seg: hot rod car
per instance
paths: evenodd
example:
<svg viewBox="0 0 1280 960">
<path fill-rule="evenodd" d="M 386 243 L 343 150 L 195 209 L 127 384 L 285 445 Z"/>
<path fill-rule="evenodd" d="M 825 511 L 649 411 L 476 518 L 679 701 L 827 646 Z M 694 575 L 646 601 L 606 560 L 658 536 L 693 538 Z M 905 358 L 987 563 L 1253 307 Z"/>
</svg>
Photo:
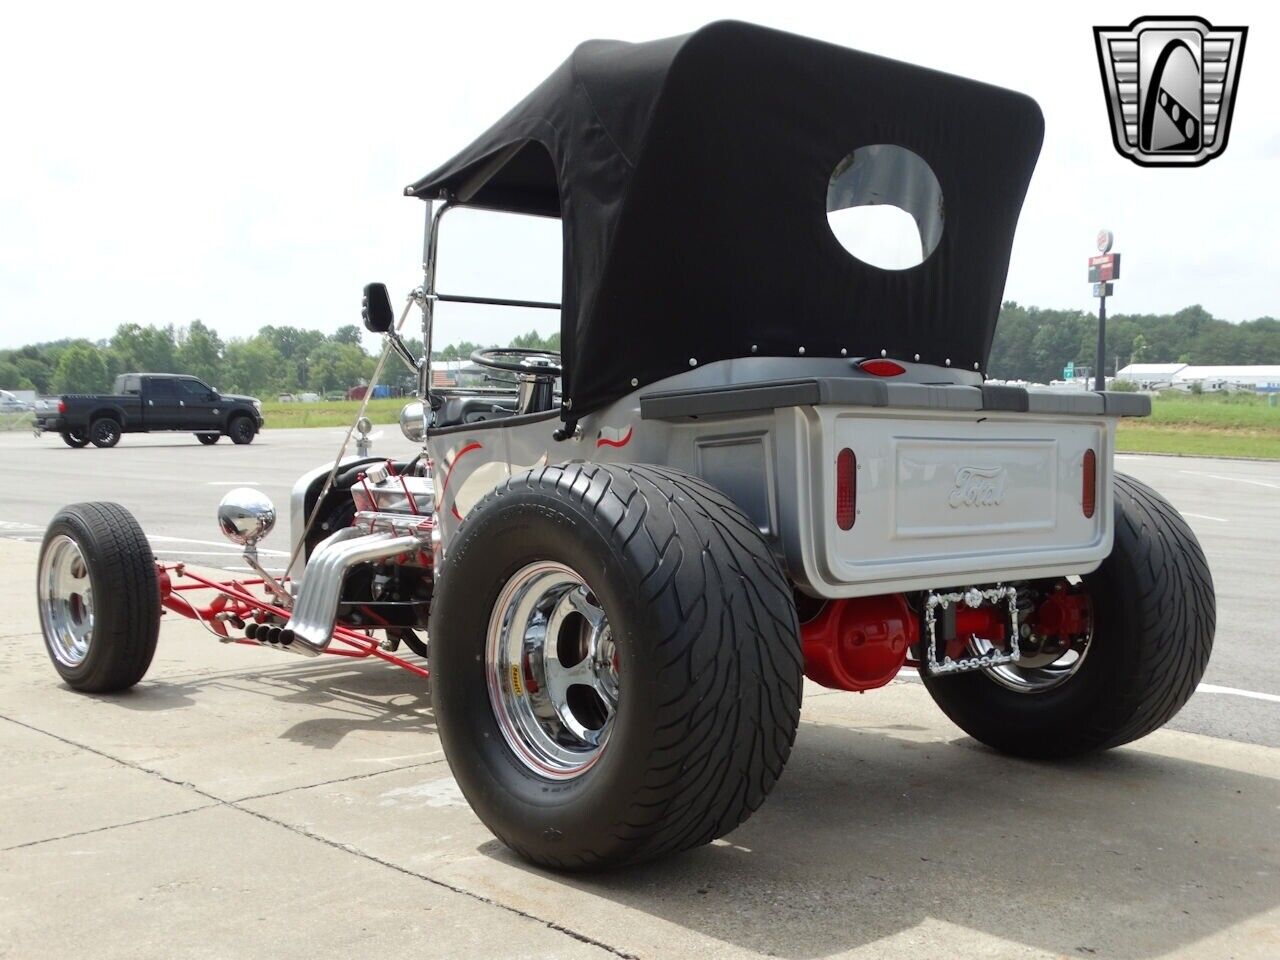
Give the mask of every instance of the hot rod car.
<svg viewBox="0 0 1280 960">
<path fill-rule="evenodd" d="M 1149 399 L 1134 394 L 1023 389 L 985 381 L 1018 212 L 1042 141 L 1043 117 L 1032 99 L 1004 89 L 750 25 L 719 22 L 682 37 L 643 43 L 590 41 L 466 150 L 404 191 L 426 204 L 424 277 L 397 315 L 384 285 L 365 288 L 365 323 L 387 339 L 381 362 L 406 362 L 421 384 L 400 425 L 422 452 L 406 462 L 345 455 L 299 479 L 288 506 L 293 552 L 286 577 L 220 579 L 154 559 L 141 525 L 117 504 L 68 506 L 49 526 L 38 564 L 39 610 L 55 668 L 76 690 L 120 690 L 141 680 L 153 655 L 162 610 L 197 619 L 220 639 L 304 655 L 370 656 L 430 677 L 435 718 L 453 775 L 478 816 L 519 855 L 551 868 L 580 869 L 640 860 L 704 844 L 732 830 L 763 803 L 793 749 L 805 679 L 850 692 L 881 688 L 908 666 L 959 728 L 992 748 L 1027 757 L 1056 758 L 1125 744 L 1165 724 L 1192 694 L 1211 654 L 1216 604 L 1206 560 L 1189 527 L 1158 493 L 1113 469 L 1117 418 L 1149 414 Z M 442 227 L 450 212 L 467 206 L 560 220 L 564 242 L 561 304 L 441 292 L 435 282 Z M 430 376 L 434 313 L 441 301 L 559 309 L 563 353 L 482 349 L 473 360 L 516 382 L 511 392 L 439 390 Z M 839 243 L 827 215 L 871 205 L 905 210 L 918 233 L 915 264 L 882 266 Z M 276 520 L 274 506 L 252 490 L 234 490 L 219 507 L 219 524 L 256 566 L 254 546 Z M 414 357 L 399 332 L 411 310 L 420 309 L 426 356 Z"/>
</svg>

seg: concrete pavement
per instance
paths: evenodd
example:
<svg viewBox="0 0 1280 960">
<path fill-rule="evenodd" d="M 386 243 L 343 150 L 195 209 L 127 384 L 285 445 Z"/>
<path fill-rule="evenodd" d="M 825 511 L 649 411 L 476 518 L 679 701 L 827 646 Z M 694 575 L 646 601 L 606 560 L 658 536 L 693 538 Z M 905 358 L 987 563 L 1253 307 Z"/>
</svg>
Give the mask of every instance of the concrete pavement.
<svg viewBox="0 0 1280 960">
<path fill-rule="evenodd" d="M 1273 957 L 1280 954 L 1280 861 L 1275 824 L 1280 804 L 1280 754 L 1273 748 L 1168 730 L 1102 756 L 1055 765 L 1010 760 L 975 744 L 947 722 L 918 683 L 900 682 L 862 697 L 809 688 L 796 749 L 783 779 L 763 809 L 724 841 L 667 861 L 609 874 L 567 878 L 529 868 L 493 839 L 463 803 L 440 752 L 423 682 L 384 665 L 320 659 L 218 644 L 193 623 L 167 621 L 149 678 L 128 694 L 86 697 L 61 685 L 40 643 L 33 594 L 34 543 L 0 541 L 0 718 L 0 957 L 308 957 L 407 955 L 434 957 L 999 957 Z"/>
</svg>

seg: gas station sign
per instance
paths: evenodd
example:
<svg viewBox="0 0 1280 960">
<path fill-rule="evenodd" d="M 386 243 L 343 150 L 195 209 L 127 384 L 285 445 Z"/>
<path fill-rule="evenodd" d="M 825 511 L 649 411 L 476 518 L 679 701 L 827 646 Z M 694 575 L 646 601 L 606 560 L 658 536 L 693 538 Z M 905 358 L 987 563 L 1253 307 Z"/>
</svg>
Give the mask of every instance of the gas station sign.
<svg viewBox="0 0 1280 960">
<path fill-rule="evenodd" d="M 1092 287 L 1092 296 L 1099 300 L 1097 343 L 1095 356 L 1094 389 L 1100 391 L 1105 390 L 1105 362 L 1106 356 L 1105 339 L 1106 299 L 1114 294 L 1114 281 L 1120 278 L 1120 254 L 1111 252 L 1114 241 L 1113 232 L 1104 229 L 1099 231 L 1096 238 L 1096 245 L 1100 255 L 1090 257 L 1088 261 L 1088 279 Z"/>
<path fill-rule="evenodd" d="M 1120 278 L 1120 253 L 1109 253 L 1097 256 L 1090 257 L 1088 261 L 1088 282 L 1092 284 L 1111 282 Z"/>
</svg>

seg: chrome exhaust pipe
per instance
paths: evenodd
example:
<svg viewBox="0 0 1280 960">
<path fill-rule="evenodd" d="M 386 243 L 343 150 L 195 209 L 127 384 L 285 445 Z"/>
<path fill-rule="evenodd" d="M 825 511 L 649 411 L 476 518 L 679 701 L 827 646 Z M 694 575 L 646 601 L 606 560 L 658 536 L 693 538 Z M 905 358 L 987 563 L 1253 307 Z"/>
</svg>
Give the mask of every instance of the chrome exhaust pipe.
<svg viewBox="0 0 1280 960">
<path fill-rule="evenodd" d="M 330 643 L 346 573 L 355 565 L 389 558 L 429 546 L 429 539 L 415 535 L 397 536 L 388 532 L 365 534 L 359 528 L 349 527 L 335 533 L 318 545 L 307 562 L 305 576 L 294 603 L 289 621 L 276 638 L 290 637 L 293 642 L 286 644 L 290 650 L 307 655 L 317 655 L 325 650 Z"/>
</svg>

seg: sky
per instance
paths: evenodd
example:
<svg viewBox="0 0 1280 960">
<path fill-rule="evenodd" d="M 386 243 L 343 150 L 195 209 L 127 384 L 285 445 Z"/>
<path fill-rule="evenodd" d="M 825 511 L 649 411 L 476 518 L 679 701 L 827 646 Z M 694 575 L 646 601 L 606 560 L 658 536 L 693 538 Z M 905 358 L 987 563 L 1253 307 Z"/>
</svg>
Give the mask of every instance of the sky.
<svg viewBox="0 0 1280 960">
<path fill-rule="evenodd" d="M 524 96 L 586 38 L 644 40 L 681 33 L 722 17 L 748 20 L 1020 90 L 1036 97 L 1046 117 L 1046 140 L 1019 224 L 1005 298 L 1046 307 L 1093 310 L 1085 266 L 1099 228 L 1111 228 L 1124 261 L 1111 312 L 1167 312 L 1195 303 L 1232 322 L 1280 313 L 1280 15 L 1275 4 L 1204 3 L 1198 5 L 918 3 L 579 3 L 259 3 L 9 3 L 0 9 L 0 348 L 65 337 L 106 338 L 122 322 L 183 325 L 199 317 L 226 337 L 249 337 L 267 323 L 333 329 L 358 320 L 361 286 L 380 279 L 399 297 L 420 282 L 423 204 L 402 195 L 403 187 L 448 159 Z M 1250 27 L 1228 149 L 1197 169 L 1140 169 L 1112 147 L 1091 27 L 1126 24 L 1139 15 L 1188 12 L 1222 25 Z M 560 244 L 557 222 L 458 212 L 444 223 L 440 288 L 456 293 L 558 300 Z M 504 342 L 519 331 L 555 329 L 555 313 L 446 305 L 438 315 L 437 342 Z"/>
</svg>

